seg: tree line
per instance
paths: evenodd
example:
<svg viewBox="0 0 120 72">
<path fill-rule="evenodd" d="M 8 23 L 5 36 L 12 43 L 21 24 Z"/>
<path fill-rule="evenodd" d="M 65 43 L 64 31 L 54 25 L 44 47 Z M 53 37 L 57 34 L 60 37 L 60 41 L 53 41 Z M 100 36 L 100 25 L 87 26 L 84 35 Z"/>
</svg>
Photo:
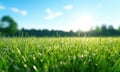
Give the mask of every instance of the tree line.
<svg viewBox="0 0 120 72">
<path fill-rule="evenodd" d="M 95 36 L 93 37 L 98 36 L 120 36 L 120 27 L 117 28 L 119 29 L 115 29 L 112 25 L 106 26 L 105 24 L 100 27 L 101 26 L 96 26 L 96 28 L 94 29 L 92 29 L 86 32 L 79 30 L 75 32 L 71 30 L 69 31 L 56 30 L 52 30 L 44 29 L 43 30 L 39 29 L 40 30 L 32 29 L 26 29 L 22 28 L 21 30 L 18 30 L 17 23 L 13 20 L 15 19 L 13 19 L 9 16 L 4 16 L 1 20 L 0 28 L 0 32 L 1 36 L 5 36 L 12 37 L 12 36 L 16 37 L 14 36 L 19 37 L 32 37 L 30 36 L 34 37 L 32 36 L 37 37 L 76 37 L 91 36 Z M 8 21 L 9 25 L 6 27 L 4 26 L 6 21 L 7 23 Z"/>
<path fill-rule="evenodd" d="M 17 30 L 14 34 L 4 34 L 4 36 L 10 36 L 25 37 L 34 37 L 32 36 L 37 37 L 80 37 L 87 36 L 91 37 L 106 36 L 120 36 L 120 27 L 117 29 L 116 29 L 111 25 L 107 27 L 106 25 L 101 25 L 103 26 L 99 27 L 98 26 L 94 29 L 92 29 L 86 32 L 82 31 L 79 30 L 75 32 L 71 30 L 69 31 L 56 30 L 52 30 L 44 29 L 43 30 L 39 29 L 40 30 L 32 29 L 26 29 L 22 28 L 21 30 Z"/>
</svg>

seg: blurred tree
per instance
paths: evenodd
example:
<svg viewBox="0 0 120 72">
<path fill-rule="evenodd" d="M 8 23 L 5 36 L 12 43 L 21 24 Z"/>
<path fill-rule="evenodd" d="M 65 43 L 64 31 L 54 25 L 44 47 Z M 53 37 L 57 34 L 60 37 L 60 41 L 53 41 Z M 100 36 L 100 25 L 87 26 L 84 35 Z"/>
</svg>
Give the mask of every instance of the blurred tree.
<svg viewBox="0 0 120 72">
<path fill-rule="evenodd" d="M 108 31 L 107 30 L 107 26 L 106 25 L 102 25 L 101 30 L 104 32 Z"/>
<path fill-rule="evenodd" d="M 74 34 L 73 30 L 70 30 L 69 32 L 69 36 L 74 36 Z"/>
<path fill-rule="evenodd" d="M 17 23 L 9 16 L 3 16 L 1 20 L 0 27 L 0 32 L 4 33 L 9 34 L 15 33 L 17 30 Z M 7 26 L 7 24 L 8 24 L 8 25 Z"/>
<path fill-rule="evenodd" d="M 120 25 L 117 30 L 120 32 Z"/>
<path fill-rule="evenodd" d="M 100 33 L 101 32 L 101 28 L 98 26 L 96 26 L 95 31 L 96 32 Z"/>
<path fill-rule="evenodd" d="M 108 28 L 108 30 L 115 30 L 113 26 L 111 25 L 109 25 Z"/>
<path fill-rule="evenodd" d="M 98 26 L 96 26 L 94 31 L 95 35 L 96 36 L 100 36 L 101 30 L 102 29 Z"/>
<path fill-rule="evenodd" d="M 112 35 L 116 34 L 116 31 L 112 25 L 109 25 L 108 27 L 108 31 L 110 35 Z"/>
<path fill-rule="evenodd" d="M 101 26 L 101 35 L 104 36 L 108 36 L 108 32 L 107 27 L 105 24 Z"/>
</svg>

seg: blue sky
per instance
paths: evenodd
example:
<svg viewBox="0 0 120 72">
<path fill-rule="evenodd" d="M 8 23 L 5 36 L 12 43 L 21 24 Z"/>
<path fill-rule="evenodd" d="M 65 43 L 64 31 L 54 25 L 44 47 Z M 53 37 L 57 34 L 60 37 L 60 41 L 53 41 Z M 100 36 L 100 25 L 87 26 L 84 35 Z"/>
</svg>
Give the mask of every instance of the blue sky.
<svg viewBox="0 0 120 72">
<path fill-rule="evenodd" d="M 52 29 L 59 30 L 63 30 L 67 31 L 71 30 L 71 29 L 75 31 L 79 29 L 83 30 L 84 31 L 89 30 L 91 27 L 100 26 L 103 24 L 109 25 L 113 25 L 116 29 L 120 24 L 120 8 L 119 10 L 120 4 L 120 0 L 0 0 L 0 18 L 4 16 L 4 15 L 8 15 L 12 17 L 18 24 L 19 29 L 24 28 L 29 29 L 33 28 L 38 29 L 47 29 L 51 30 Z"/>
</svg>

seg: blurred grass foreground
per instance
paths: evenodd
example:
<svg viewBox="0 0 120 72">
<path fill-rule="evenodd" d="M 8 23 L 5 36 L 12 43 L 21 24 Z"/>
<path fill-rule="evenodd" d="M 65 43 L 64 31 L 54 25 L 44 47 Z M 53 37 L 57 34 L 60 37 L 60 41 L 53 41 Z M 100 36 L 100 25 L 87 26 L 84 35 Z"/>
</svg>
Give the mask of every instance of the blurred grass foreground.
<svg viewBox="0 0 120 72">
<path fill-rule="evenodd" d="M 37 38 L 33 37 L 29 38 L 17 38 L 13 37 L 15 38 L 0 38 L 0 72 L 120 72 L 120 38 L 113 38 L 115 37 L 109 38 L 92 37 L 90 38 L 87 37 L 79 38 Z"/>
</svg>

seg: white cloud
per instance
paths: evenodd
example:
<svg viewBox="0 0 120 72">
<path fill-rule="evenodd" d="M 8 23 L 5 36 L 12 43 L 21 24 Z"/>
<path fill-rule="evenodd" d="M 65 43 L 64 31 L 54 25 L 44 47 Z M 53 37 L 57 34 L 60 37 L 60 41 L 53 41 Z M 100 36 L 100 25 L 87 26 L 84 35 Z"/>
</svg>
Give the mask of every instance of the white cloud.
<svg viewBox="0 0 120 72">
<path fill-rule="evenodd" d="M 0 9 L 5 9 L 5 5 L 4 7 L 1 3 L 0 5 Z"/>
<path fill-rule="evenodd" d="M 65 8 L 63 9 L 70 10 L 74 7 L 71 5 L 67 5 L 63 7 Z"/>
<path fill-rule="evenodd" d="M 44 18 L 47 20 L 54 19 L 55 18 L 62 15 L 62 12 L 56 12 L 54 13 L 50 10 L 52 9 L 47 8 L 49 9 L 46 9 L 46 13 L 49 15 Z"/>
<path fill-rule="evenodd" d="M 51 14 L 53 13 L 51 11 L 48 7 L 46 10 L 46 13 Z"/>
<path fill-rule="evenodd" d="M 25 10 L 21 10 L 17 8 L 11 8 L 12 11 L 20 14 L 24 16 L 28 15 L 27 14 L 27 11 Z"/>
</svg>

